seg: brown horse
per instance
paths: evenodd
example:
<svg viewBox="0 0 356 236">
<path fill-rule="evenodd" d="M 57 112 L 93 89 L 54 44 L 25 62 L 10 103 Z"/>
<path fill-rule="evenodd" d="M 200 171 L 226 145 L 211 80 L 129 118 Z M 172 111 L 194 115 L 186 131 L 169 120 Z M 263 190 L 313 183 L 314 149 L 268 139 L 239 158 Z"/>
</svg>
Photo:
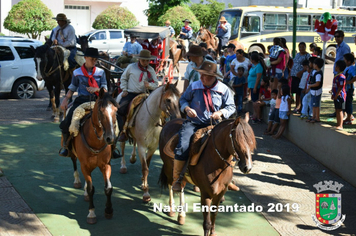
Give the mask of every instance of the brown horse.
<svg viewBox="0 0 356 236">
<path fill-rule="evenodd" d="M 200 27 L 199 31 L 197 35 L 196 40 L 197 44 L 202 43 L 200 42 L 205 42 L 207 45 L 208 50 L 210 48 L 217 52 L 218 48 L 219 40 L 217 37 L 204 27 Z"/>
<path fill-rule="evenodd" d="M 200 156 L 199 160 L 195 166 L 189 165 L 188 168 L 192 183 L 200 188 L 201 196 L 201 207 L 207 206 L 209 210 L 211 206 L 215 206 L 217 210 L 221 199 L 227 190 L 227 186 L 231 182 L 233 175 L 233 165 L 230 163 L 236 158 L 241 171 L 246 174 L 250 172 L 252 167 L 252 160 L 251 153 L 256 147 L 256 143 L 254 133 L 252 129 L 245 119 L 240 118 L 225 120 L 216 125 L 211 132 L 206 145 Z M 173 192 L 171 188 L 173 177 L 173 159 L 165 153 L 164 148 L 166 144 L 179 130 L 184 120 L 180 119 L 176 119 L 167 123 L 162 130 L 160 137 L 159 146 L 160 153 L 163 163 L 160 178 L 161 187 L 166 187 L 170 188 L 169 201 L 171 211 L 168 215 L 173 216 L 175 211 L 171 209 L 174 205 Z M 204 224 L 203 222 L 204 235 L 215 235 L 215 223 L 217 212 L 209 212 L 203 212 Z M 185 220 L 185 212 L 183 211 L 178 214 L 178 220 L 179 224 L 184 224 Z M 184 188 L 180 194 L 180 209 L 184 209 Z M 189 181 L 185 177 L 182 183 Z"/>
<path fill-rule="evenodd" d="M 111 167 L 110 163 L 111 157 L 111 146 L 115 140 L 116 120 L 117 104 L 115 99 L 101 89 L 99 93 L 99 97 L 96 101 L 93 109 L 89 118 L 87 118 L 82 126 L 78 135 L 73 139 L 72 144 L 71 156 L 72 160 L 78 158 L 81 164 L 81 169 L 85 179 L 86 183 L 84 187 L 85 191 L 84 195 L 85 199 L 89 201 L 89 213 L 87 217 L 87 223 L 92 224 L 96 224 L 96 216 L 94 210 L 93 198 L 94 194 L 94 188 L 92 181 L 91 172 L 98 166 L 103 175 L 105 184 L 105 194 L 107 197 L 105 212 L 105 218 L 111 218 L 113 214 L 113 210 L 111 200 L 111 196 L 113 189 L 110 181 L 111 171 Z"/>
<path fill-rule="evenodd" d="M 170 54 L 169 58 L 172 59 L 173 63 L 173 71 L 175 67 L 176 71 L 177 70 L 179 78 L 181 77 L 179 69 L 179 61 L 184 60 L 185 54 L 186 54 L 185 47 L 182 47 L 184 46 L 178 44 L 177 42 L 173 40 L 169 40 Z"/>
</svg>

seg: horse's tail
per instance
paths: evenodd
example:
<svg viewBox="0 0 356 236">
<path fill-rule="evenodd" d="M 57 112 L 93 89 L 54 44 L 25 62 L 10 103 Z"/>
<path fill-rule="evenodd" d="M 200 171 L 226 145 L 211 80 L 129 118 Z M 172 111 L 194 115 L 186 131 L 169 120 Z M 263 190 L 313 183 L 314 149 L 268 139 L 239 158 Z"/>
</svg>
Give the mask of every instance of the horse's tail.
<svg viewBox="0 0 356 236">
<path fill-rule="evenodd" d="M 165 167 L 163 163 L 162 167 L 158 182 L 159 186 L 160 184 L 161 189 L 167 189 L 168 187 L 168 178 L 164 171 L 164 167 Z"/>
</svg>

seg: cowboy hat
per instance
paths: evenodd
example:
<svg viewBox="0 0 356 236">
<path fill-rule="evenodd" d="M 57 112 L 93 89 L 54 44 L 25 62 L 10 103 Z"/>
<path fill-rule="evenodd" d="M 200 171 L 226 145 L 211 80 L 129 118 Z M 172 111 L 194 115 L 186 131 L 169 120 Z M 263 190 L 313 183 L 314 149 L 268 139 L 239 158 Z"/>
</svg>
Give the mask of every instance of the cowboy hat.
<svg viewBox="0 0 356 236">
<path fill-rule="evenodd" d="M 183 21 L 182 20 L 183 23 L 186 22 L 192 23 L 190 20 L 186 19 Z"/>
<path fill-rule="evenodd" d="M 96 48 L 87 48 L 85 51 L 83 56 L 86 57 L 98 58 L 100 57 L 98 51 L 98 49 Z"/>
<path fill-rule="evenodd" d="M 137 55 L 136 58 L 146 60 L 153 60 L 157 58 L 156 56 L 152 56 L 150 51 L 145 49 L 142 49 L 138 57 Z"/>
<path fill-rule="evenodd" d="M 189 48 L 189 50 L 187 54 L 185 55 L 188 56 L 204 56 L 208 53 L 202 49 L 203 48 L 197 45 L 191 45 Z"/>
<path fill-rule="evenodd" d="M 171 23 L 168 19 L 167 21 L 166 19 L 165 24 L 169 24 L 170 26 Z"/>
<path fill-rule="evenodd" d="M 203 74 L 206 74 L 212 76 L 223 78 L 223 76 L 219 74 L 217 74 L 217 64 L 213 62 L 206 60 L 206 62 L 205 60 L 200 68 L 192 68 L 195 70 Z"/>
<path fill-rule="evenodd" d="M 227 22 L 226 18 L 223 16 L 222 15 L 219 21 L 222 22 Z"/>
<path fill-rule="evenodd" d="M 61 20 L 65 21 L 69 21 L 69 20 L 64 13 L 60 13 L 58 14 L 56 15 L 58 16 L 51 18 L 56 20 L 58 21 Z"/>
</svg>

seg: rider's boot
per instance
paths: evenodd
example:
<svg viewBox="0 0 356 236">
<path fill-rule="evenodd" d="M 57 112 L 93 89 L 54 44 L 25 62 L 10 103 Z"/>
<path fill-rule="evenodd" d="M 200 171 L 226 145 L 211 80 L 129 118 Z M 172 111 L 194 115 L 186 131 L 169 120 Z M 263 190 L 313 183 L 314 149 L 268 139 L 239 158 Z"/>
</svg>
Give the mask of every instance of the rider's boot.
<svg viewBox="0 0 356 236">
<path fill-rule="evenodd" d="M 60 156 L 67 157 L 69 156 L 69 151 L 67 145 L 68 139 L 70 136 L 70 134 L 66 132 L 64 132 L 62 133 L 63 137 L 63 148 L 60 149 L 59 154 Z"/>
<path fill-rule="evenodd" d="M 114 159 L 116 159 L 122 157 L 122 156 L 118 149 L 116 149 L 116 145 L 116 141 L 114 142 L 115 144 L 112 145 L 112 154 L 111 158 Z"/>
<path fill-rule="evenodd" d="M 118 139 L 119 142 L 124 142 L 128 140 L 126 139 L 128 139 L 126 134 L 126 130 L 123 129 L 124 125 L 126 121 L 126 117 L 124 116 L 119 115 L 117 118 L 118 118 L 118 122 L 120 131 L 120 135 Z"/>
<path fill-rule="evenodd" d="M 181 182 L 180 175 L 184 166 L 186 162 L 187 161 L 174 159 L 173 177 L 173 181 L 172 190 L 175 192 L 181 192 L 182 187 L 181 186 Z"/>
</svg>

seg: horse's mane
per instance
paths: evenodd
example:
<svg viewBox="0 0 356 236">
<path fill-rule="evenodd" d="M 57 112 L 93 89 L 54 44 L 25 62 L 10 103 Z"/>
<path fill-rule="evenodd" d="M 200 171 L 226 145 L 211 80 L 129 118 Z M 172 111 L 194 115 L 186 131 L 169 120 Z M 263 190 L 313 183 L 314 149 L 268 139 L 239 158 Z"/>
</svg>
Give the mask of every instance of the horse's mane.
<svg viewBox="0 0 356 236">
<path fill-rule="evenodd" d="M 49 47 L 49 45 L 47 44 L 43 44 L 45 45 L 42 45 L 36 48 L 36 54 L 41 54 L 39 55 L 45 54 Z"/>
<path fill-rule="evenodd" d="M 108 106 L 110 101 L 114 106 L 118 107 L 118 105 L 115 99 L 108 93 L 104 93 L 104 94 L 102 98 L 98 100 L 98 103 L 99 107 L 103 107 L 104 108 Z"/>
<path fill-rule="evenodd" d="M 173 84 L 169 84 L 169 91 L 170 89 L 173 93 L 174 94 L 178 96 L 179 97 L 180 97 L 180 93 L 176 86 Z M 163 86 L 165 86 L 164 84 Z"/>
<path fill-rule="evenodd" d="M 254 133 L 250 125 L 242 118 L 241 117 L 238 124 L 235 128 L 235 140 L 238 145 L 243 152 L 247 152 L 247 146 L 249 149 L 249 151 L 253 151 L 256 147 L 256 142 Z M 229 125 L 231 124 L 236 120 L 232 119 L 226 119 L 221 122 L 214 127 L 214 129 L 223 125 Z"/>
</svg>

